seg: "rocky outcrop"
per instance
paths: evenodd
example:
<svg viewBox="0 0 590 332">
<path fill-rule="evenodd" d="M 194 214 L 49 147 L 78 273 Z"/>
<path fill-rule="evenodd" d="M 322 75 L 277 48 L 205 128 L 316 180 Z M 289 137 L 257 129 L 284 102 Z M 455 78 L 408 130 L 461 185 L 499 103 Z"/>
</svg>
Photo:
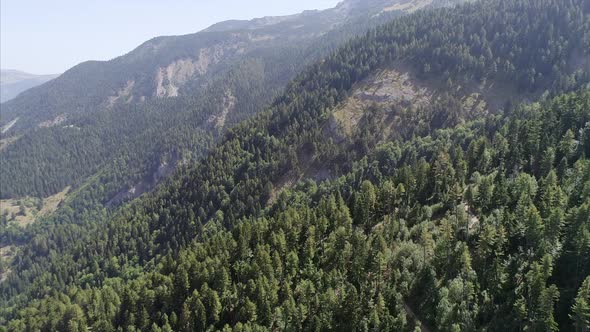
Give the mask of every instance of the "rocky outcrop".
<svg viewBox="0 0 590 332">
<path fill-rule="evenodd" d="M 186 162 L 182 160 L 177 153 L 173 153 L 169 159 L 161 161 L 156 169 L 148 173 L 146 177 L 132 186 L 122 190 L 112 197 L 106 204 L 107 207 L 117 206 L 126 201 L 134 199 L 151 190 L 159 183 L 171 175 L 176 169 L 180 165 Z"/>
<path fill-rule="evenodd" d="M 211 115 L 207 122 L 217 129 L 222 129 L 225 125 L 226 120 L 227 116 L 231 111 L 235 109 L 236 103 L 237 100 L 231 91 L 226 91 L 223 100 L 220 113 Z"/>
<path fill-rule="evenodd" d="M 385 109 L 395 104 L 405 106 L 413 105 L 418 106 L 429 102 L 432 96 L 432 92 L 423 84 L 419 83 L 416 79 L 412 77 L 408 71 L 402 71 L 391 69 L 386 69 L 368 78 L 356 86 L 351 96 L 334 111 L 332 116 L 333 120 L 346 136 L 351 136 L 353 132 L 369 107 L 374 106 Z"/>
<path fill-rule="evenodd" d="M 51 127 L 56 126 L 64 122 L 67 118 L 66 114 L 61 114 L 51 120 L 45 121 L 39 124 L 38 127 L 41 128 L 47 128 Z"/>
<path fill-rule="evenodd" d="M 133 80 L 129 80 L 124 87 L 117 91 L 115 95 L 108 98 L 107 105 L 108 108 L 112 108 L 115 104 L 116 103 L 121 100 L 127 103 L 129 103 L 133 101 L 134 97 L 132 94 L 133 89 L 135 85 L 135 81 Z"/>
<path fill-rule="evenodd" d="M 383 9 L 383 12 L 396 11 L 402 11 L 410 13 L 414 12 L 418 10 L 426 7 L 432 4 L 434 0 L 405 0 L 387 7 Z"/>
<path fill-rule="evenodd" d="M 217 64 L 221 61 L 228 50 L 221 45 L 216 45 L 212 47 L 200 49 L 195 59 L 187 58 L 181 59 L 174 62 L 165 67 L 161 67 L 157 71 L 155 78 L 156 87 L 155 92 L 155 96 L 160 98 L 167 97 L 175 97 L 179 95 L 179 89 L 185 84 L 197 76 L 205 75 L 213 65 Z"/>
</svg>

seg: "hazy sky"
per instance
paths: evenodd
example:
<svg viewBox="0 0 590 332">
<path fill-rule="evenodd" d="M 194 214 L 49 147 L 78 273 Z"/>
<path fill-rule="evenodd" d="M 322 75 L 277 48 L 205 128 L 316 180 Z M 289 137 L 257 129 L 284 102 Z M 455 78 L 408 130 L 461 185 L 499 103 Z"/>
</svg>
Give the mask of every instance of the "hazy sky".
<svg viewBox="0 0 590 332">
<path fill-rule="evenodd" d="M 293 14 L 308 9 L 323 9 L 335 6 L 340 0 L 164 0 L 0 0 L 0 66 L 4 69 L 16 69 L 38 74 L 60 73 L 84 60 L 107 60 L 128 52 L 143 42 L 155 36 L 184 34 L 196 32 L 218 22 L 230 19 L 248 19 L 264 16 Z"/>
</svg>

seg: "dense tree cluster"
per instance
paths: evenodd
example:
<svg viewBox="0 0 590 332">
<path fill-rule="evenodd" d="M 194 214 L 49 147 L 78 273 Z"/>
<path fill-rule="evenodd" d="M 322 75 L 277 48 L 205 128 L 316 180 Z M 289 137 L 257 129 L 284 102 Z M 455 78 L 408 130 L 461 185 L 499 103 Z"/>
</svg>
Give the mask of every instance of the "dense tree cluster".
<svg viewBox="0 0 590 332">
<path fill-rule="evenodd" d="M 308 64 L 328 54 L 352 37 L 402 14 L 394 12 L 368 18 L 359 13 L 352 16 L 352 21 L 343 23 L 325 35 L 316 38 L 314 32 L 327 30 L 328 23 L 314 16 L 300 18 L 306 25 L 305 30 L 297 33 L 309 36 L 295 43 L 289 38 L 275 38 L 268 42 L 251 45 L 253 49 L 244 54 L 227 59 L 219 68 L 183 87 L 180 96 L 165 100 L 152 99 L 142 103 L 137 95 L 128 103 L 120 101 L 110 110 L 105 109 L 104 100 L 113 95 L 115 88 L 132 73 L 141 76 L 133 86 L 140 91 L 151 89 L 151 77 L 144 77 L 153 67 L 162 66 L 175 59 L 198 53 L 199 49 L 215 45 L 234 33 L 249 35 L 242 30 L 212 31 L 183 37 L 173 41 L 151 41 L 171 44 L 153 57 L 145 55 L 144 49 L 149 47 L 149 42 L 128 55 L 103 64 L 90 63 L 74 68 L 62 78 L 39 91 L 31 91 L 30 95 L 3 106 L 2 119 L 6 121 L 18 116 L 17 124 L 39 122 L 63 115 L 65 122 L 54 127 L 17 132 L 18 139 L 1 152 L 0 197 L 9 198 L 26 196 L 45 197 L 61 191 L 68 185 L 78 186 L 97 185 L 96 177 L 102 177 L 101 185 L 114 188 L 103 193 L 102 201 L 109 201 L 118 192 L 126 190 L 143 179 L 151 177 L 159 162 L 169 160 L 171 155 L 181 155 L 187 160 L 197 160 L 216 138 L 227 129 L 265 108 L 290 80 Z M 256 32 L 265 35 L 291 35 L 291 26 L 273 25 Z M 121 160 L 125 161 L 125 168 L 119 167 Z M 22 116 L 30 113 L 32 119 Z M 68 93 L 62 96 L 57 93 Z"/>
<path fill-rule="evenodd" d="M 367 119 L 353 138 L 337 145 L 324 129 L 333 108 L 346 98 L 352 86 L 378 69 L 400 62 L 410 63 L 426 77 L 442 75 L 450 87 L 472 81 L 495 80 L 500 84 L 513 77 L 519 93 L 576 88 L 587 79 L 587 72 L 572 70 L 564 59 L 580 54 L 586 60 L 588 50 L 567 41 L 588 41 L 588 4 L 584 1 L 494 1 L 468 4 L 460 8 L 421 12 L 373 30 L 298 76 L 268 110 L 228 131 L 201 161 L 182 170 L 154 192 L 113 212 L 95 207 L 80 196 L 51 219 L 34 225 L 18 236 L 24 244 L 11 267 L 13 271 L 0 286 L 3 302 L 0 321 L 9 330 L 133 330 L 154 331 L 224 329 L 249 330 L 410 330 L 421 324 L 445 331 L 484 329 L 530 330 L 587 329 L 588 286 L 590 247 L 590 93 L 586 90 L 543 99 L 537 104 L 505 108 L 504 113 L 471 119 L 452 93 L 408 115 L 420 120 L 415 128 L 388 140 L 373 134 L 383 128 Z M 324 163 L 342 175 L 319 185 L 310 180 L 280 194 L 283 181 L 305 173 L 311 165 Z M 507 65 L 494 71 L 494 63 Z M 548 55 L 560 49 L 559 58 Z"/>
<path fill-rule="evenodd" d="M 101 279 L 118 261 L 103 266 L 98 262 L 62 293 L 47 292 L 47 297 L 33 302 L 7 325 L 9 330 L 97 329 L 106 331 L 121 327 L 125 330 L 205 330 L 209 328 L 247 330 L 262 328 L 296 330 L 327 329 L 350 330 L 411 330 L 420 323 L 445 331 L 482 329 L 533 329 L 547 331 L 569 326 L 588 328 L 587 278 L 590 273 L 590 162 L 584 157 L 590 147 L 583 143 L 590 119 L 590 92 L 562 96 L 546 103 L 518 108 L 505 117 L 498 116 L 435 132 L 432 136 L 380 146 L 372 155 L 356 164 L 351 173 L 319 186 L 311 181 L 282 195 L 273 207 L 257 217 L 245 218 L 229 232 L 208 223 L 206 236 L 187 245 L 178 255 L 165 255 L 156 266 L 144 272 L 127 270 L 125 275 Z M 543 160 L 549 150 L 555 150 L 555 158 Z M 542 135 L 537 128 L 546 128 Z"/>
</svg>

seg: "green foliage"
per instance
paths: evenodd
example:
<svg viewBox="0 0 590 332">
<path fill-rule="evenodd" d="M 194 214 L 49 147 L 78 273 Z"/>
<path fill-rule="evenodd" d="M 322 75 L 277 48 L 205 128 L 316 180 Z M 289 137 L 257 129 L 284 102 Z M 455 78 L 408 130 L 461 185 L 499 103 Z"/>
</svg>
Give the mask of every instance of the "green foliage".
<svg viewBox="0 0 590 332">
<path fill-rule="evenodd" d="M 514 79 L 526 90 L 563 89 L 559 82 L 567 72 L 561 60 L 577 50 L 566 42 L 585 35 L 583 14 L 589 10 L 583 1 L 513 1 L 478 2 L 455 9 L 421 12 L 385 25 L 352 42 L 297 77 L 268 110 L 224 133 L 219 145 L 194 165 L 182 170 L 152 193 L 113 212 L 86 208 L 80 200 L 51 219 L 27 229 L 26 239 L 6 281 L 0 287 L 3 302 L 0 323 L 12 331 L 65 329 L 174 331 L 179 330 L 414 330 L 422 325 L 445 331 L 494 330 L 563 330 L 585 323 L 584 282 L 590 272 L 590 170 L 585 136 L 590 117 L 590 91 L 557 95 L 535 104 L 507 107 L 504 113 L 473 119 L 463 116 L 453 94 L 409 115 L 458 114 L 456 120 L 438 119 L 392 139 L 360 134 L 336 145 L 324 130 L 331 110 L 348 95 L 352 86 L 373 72 L 397 61 L 429 63 L 429 72 L 457 82 L 462 79 Z M 290 188 L 284 184 L 305 175 L 317 165 L 330 164 L 331 178 L 318 184 L 311 180 Z"/>
<path fill-rule="evenodd" d="M 244 326 L 276 328 L 289 330 L 332 329 L 384 329 L 411 330 L 416 323 L 435 326 L 442 331 L 489 329 L 529 329 L 549 331 L 570 325 L 554 312 L 558 301 L 571 303 L 571 317 L 575 328 L 583 331 L 587 322 L 587 279 L 582 285 L 576 298 L 563 299 L 559 287 L 569 279 L 552 279 L 559 275 L 555 270 L 572 268 L 555 262 L 574 254 L 551 247 L 546 243 L 572 244 L 585 251 L 583 241 L 570 241 L 568 231 L 546 234 L 543 227 L 555 218 L 553 209 L 568 209 L 568 227 L 588 227 L 589 196 L 567 185 L 575 177 L 588 175 L 569 168 L 565 177 L 559 177 L 552 168 L 547 176 L 538 180 L 523 169 L 505 168 L 505 164 L 527 164 L 530 160 L 492 159 L 488 174 L 468 173 L 466 186 L 475 186 L 486 178 L 491 178 L 491 194 L 479 197 L 479 204 L 490 206 L 488 210 L 462 212 L 463 208 L 444 204 L 433 213 L 422 213 L 431 199 L 447 189 L 436 184 L 437 167 L 427 167 L 429 183 L 417 190 L 407 174 L 420 172 L 420 167 L 405 168 L 408 155 L 415 154 L 431 165 L 438 163 L 448 145 L 467 150 L 474 139 L 504 136 L 509 140 L 534 128 L 533 121 L 545 127 L 551 123 L 562 129 L 548 134 L 549 147 L 558 144 L 566 127 L 559 125 L 566 120 L 575 128 L 583 126 L 590 117 L 590 94 L 586 92 L 561 96 L 545 104 L 519 108 L 513 114 L 497 119 L 496 126 L 486 127 L 477 122 L 434 132 L 430 142 L 419 139 L 398 143 L 402 157 L 389 172 L 379 160 L 381 152 L 371 153 L 369 163 L 358 162 L 349 174 L 316 187 L 302 188 L 283 195 L 273 209 L 261 211 L 260 216 L 246 218 L 229 230 L 214 230 L 206 237 L 194 240 L 175 255 L 166 255 L 152 268 L 132 278 L 107 277 L 99 283 L 71 286 L 62 294 L 31 301 L 32 308 L 60 308 L 47 315 L 34 309 L 16 312 L 8 325 L 9 330 L 37 326 L 41 329 L 92 327 L 107 330 L 128 326 L 144 329 L 159 327 L 187 331 L 229 327 L 240 330 Z M 575 265 L 579 275 L 588 275 L 589 264 L 580 253 Z M 575 165 L 589 169 L 590 165 L 579 148 L 572 156 Z M 371 180 L 357 181 L 357 175 L 367 173 L 367 166 L 380 169 Z M 504 176 L 508 176 L 508 197 L 498 198 Z M 95 266 L 96 278 L 114 267 Z M 449 172 L 447 181 L 457 184 L 457 172 Z M 521 139 L 514 149 L 526 148 L 531 143 Z M 421 308 L 410 314 L 410 307 Z M 287 208 L 283 200 L 291 201 Z"/>
<path fill-rule="evenodd" d="M 343 16 L 332 10 L 303 15 L 287 24 L 275 24 L 241 28 L 214 28 L 195 34 L 177 37 L 160 37 L 147 42 L 128 54 L 106 62 L 89 62 L 78 65 L 53 81 L 3 105 L 0 123 L 4 125 L 18 116 L 16 124 L 5 136 L 17 139 L 1 152 L 0 197 L 9 198 L 25 196 L 45 197 L 61 191 L 67 186 L 103 185 L 106 190 L 99 194 L 102 201 L 118 204 L 125 192 L 136 186 L 151 190 L 160 163 L 182 158 L 184 162 L 198 160 L 228 128 L 264 109 L 305 66 L 325 56 L 352 37 L 402 14 L 398 12 L 366 17 L 367 7 Z M 208 63 L 201 73 L 190 76 L 190 80 L 179 88 L 179 96 L 172 98 L 156 98 L 156 73 L 178 60 Z M 133 82 L 128 95 L 112 101 L 129 82 Z M 301 25 L 297 30 L 291 25 Z M 264 41 L 256 40 L 261 35 Z"/>
<path fill-rule="evenodd" d="M 573 321 L 574 327 L 576 332 L 586 331 L 590 331 L 590 277 L 588 277 L 582 284 L 574 301 L 572 308 L 572 313 L 570 317 Z"/>
</svg>

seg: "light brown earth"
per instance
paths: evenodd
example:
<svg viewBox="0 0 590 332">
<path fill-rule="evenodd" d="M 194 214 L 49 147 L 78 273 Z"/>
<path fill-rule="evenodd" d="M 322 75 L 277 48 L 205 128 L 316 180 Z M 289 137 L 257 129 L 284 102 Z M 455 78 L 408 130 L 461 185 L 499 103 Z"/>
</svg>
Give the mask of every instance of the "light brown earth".
<svg viewBox="0 0 590 332">
<path fill-rule="evenodd" d="M 109 108 L 113 107 L 116 102 L 120 100 L 124 100 L 124 102 L 129 103 L 133 100 L 134 96 L 132 94 L 133 88 L 135 84 L 135 80 L 129 80 L 124 87 L 121 88 L 115 95 L 108 98 L 107 107 Z"/>
<path fill-rule="evenodd" d="M 383 9 L 383 12 L 398 11 L 404 11 L 410 13 L 412 13 L 429 5 L 434 1 L 432 0 L 407 0 L 404 2 L 398 3 L 391 6 Z"/>
<path fill-rule="evenodd" d="M 402 71 L 394 69 L 387 69 L 379 72 L 364 80 L 355 86 L 351 95 L 346 101 L 337 107 L 333 113 L 333 118 L 346 136 L 352 136 L 356 127 L 369 107 L 376 106 L 379 108 L 385 108 L 394 104 L 401 104 L 418 106 L 427 103 L 431 100 L 433 93 L 425 84 L 420 84 L 411 75 L 408 71 Z"/>
<path fill-rule="evenodd" d="M 51 127 L 56 126 L 64 122 L 67 118 L 66 114 L 61 114 L 57 116 L 52 120 L 49 120 L 42 122 L 37 126 L 40 128 L 47 128 Z"/>
<path fill-rule="evenodd" d="M 225 125 L 226 120 L 227 116 L 230 112 L 234 110 L 236 103 L 236 98 L 230 90 L 227 90 L 223 98 L 222 109 L 220 113 L 218 114 L 211 115 L 208 120 L 208 123 L 212 124 L 216 129 L 222 129 Z"/>
<path fill-rule="evenodd" d="M 14 136 L 3 139 L 0 139 L 0 152 L 11 144 L 17 141 L 21 136 L 20 135 L 18 136 Z"/>
<path fill-rule="evenodd" d="M 36 201 L 39 199 L 29 197 L 18 199 L 12 199 L 0 200 L 0 214 L 8 213 L 9 222 L 13 222 L 20 227 L 25 227 L 31 224 L 41 217 L 49 215 L 57 210 L 59 204 L 65 200 L 66 196 L 71 187 L 67 187 L 61 192 L 49 197 L 43 199 L 43 203 L 42 208 L 38 211 Z M 19 201 L 25 208 L 25 214 L 21 216 Z M 15 219 L 11 220 L 11 215 L 15 215 Z"/>
</svg>

